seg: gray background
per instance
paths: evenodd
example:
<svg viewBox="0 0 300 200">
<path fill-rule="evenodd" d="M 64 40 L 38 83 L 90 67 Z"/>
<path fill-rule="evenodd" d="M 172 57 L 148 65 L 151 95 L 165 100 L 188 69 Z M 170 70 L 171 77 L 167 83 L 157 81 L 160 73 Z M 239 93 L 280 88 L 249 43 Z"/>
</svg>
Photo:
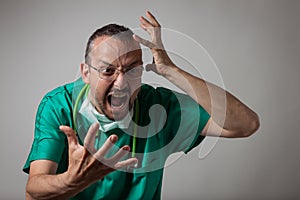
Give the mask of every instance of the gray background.
<svg viewBox="0 0 300 200">
<path fill-rule="evenodd" d="M 139 24 L 138 17 L 148 9 L 154 13 L 163 26 L 187 34 L 205 47 L 218 66 L 226 88 L 257 112 L 261 120 L 261 126 L 257 134 L 245 139 L 220 139 L 207 158 L 200 160 L 198 156 L 199 149 L 195 149 L 189 155 L 183 156 L 165 170 L 162 199 L 299 199 L 300 173 L 299 143 L 300 79 L 300 39 L 300 1 L 227 1 L 223 0 L 199 1 L 74 1 L 7 1 L 0 2 L 0 19 L 1 109 L 1 132 L 2 136 L 0 148 L 1 162 L 1 176 L 0 199 L 24 199 L 24 189 L 27 177 L 22 171 L 22 167 L 28 154 L 33 137 L 34 118 L 38 103 L 46 92 L 61 84 L 74 80 L 79 64 L 83 59 L 85 44 L 89 35 L 98 27 L 110 22 L 117 22 L 135 29 Z"/>
</svg>

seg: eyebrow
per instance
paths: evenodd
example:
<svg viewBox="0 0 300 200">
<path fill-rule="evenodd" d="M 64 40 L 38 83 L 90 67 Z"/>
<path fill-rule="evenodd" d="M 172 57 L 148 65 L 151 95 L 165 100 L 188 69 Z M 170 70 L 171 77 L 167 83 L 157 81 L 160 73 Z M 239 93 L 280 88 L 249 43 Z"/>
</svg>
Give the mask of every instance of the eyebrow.
<svg viewBox="0 0 300 200">
<path fill-rule="evenodd" d="M 140 62 L 139 60 L 136 60 L 134 61 L 127 66 L 126 67 L 134 66 Z M 141 63 L 143 63 L 142 61 Z"/>
<path fill-rule="evenodd" d="M 117 67 L 112 64 L 108 62 L 104 61 L 100 59 L 99 58 L 99 62 L 101 62 L 106 65 L 115 67 Z"/>
<path fill-rule="evenodd" d="M 118 68 L 116 66 L 110 63 L 103 60 L 99 59 L 99 62 L 101 62 L 106 65 L 110 67 L 113 67 Z M 129 67 L 133 65 L 135 65 L 141 61 L 138 60 L 136 60 L 134 61 L 128 65 L 124 66 L 125 68 Z M 141 63 L 143 63 L 142 61 Z"/>
</svg>

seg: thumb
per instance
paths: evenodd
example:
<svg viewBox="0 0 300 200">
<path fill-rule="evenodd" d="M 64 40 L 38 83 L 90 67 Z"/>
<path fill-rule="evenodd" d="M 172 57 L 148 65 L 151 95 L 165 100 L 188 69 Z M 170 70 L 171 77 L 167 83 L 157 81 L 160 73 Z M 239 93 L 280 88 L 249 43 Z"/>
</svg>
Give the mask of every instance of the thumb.
<svg viewBox="0 0 300 200">
<path fill-rule="evenodd" d="M 148 71 L 152 71 L 157 72 L 156 68 L 156 64 L 154 63 L 150 64 L 147 64 L 145 68 L 147 72 Z"/>
<path fill-rule="evenodd" d="M 67 136 L 69 147 L 72 145 L 76 145 L 78 144 L 78 140 L 76 136 L 76 134 L 74 130 L 68 126 L 63 126 L 63 125 L 58 128 Z"/>
</svg>

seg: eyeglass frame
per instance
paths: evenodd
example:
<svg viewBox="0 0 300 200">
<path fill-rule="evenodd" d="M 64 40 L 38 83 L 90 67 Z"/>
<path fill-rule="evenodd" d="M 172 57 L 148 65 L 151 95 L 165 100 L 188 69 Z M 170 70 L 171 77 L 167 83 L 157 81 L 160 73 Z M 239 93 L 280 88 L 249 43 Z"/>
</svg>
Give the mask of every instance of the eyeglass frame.
<svg viewBox="0 0 300 200">
<path fill-rule="evenodd" d="M 143 65 L 138 65 L 140 66 L 133 67 L 127 70 L 121 70 L 117 68 L 112 66 L 104 67 L 97 68 L 87 63 L 85 63 L 87 66 L 93 69 L 98 72 L 98 76 L 99 78 L 104 80 L 111 81 L 115 80 L 121 72 L 124 73 L 125 76 L 127 72 L 129 72 L 134 69 L 141 69 L 141 75 L 134 78 L 131 77 L 127 75 L 128 79 L 131 80 L 135 80 L 141 78 L 143 73 L 144 69 Z M 115 70 L 114 74 L 110 75 L 112 76 L 103 77 L 101 76 L 101 72 L 99 71 L 109 68 L 110 68 Z"/>
</svg>

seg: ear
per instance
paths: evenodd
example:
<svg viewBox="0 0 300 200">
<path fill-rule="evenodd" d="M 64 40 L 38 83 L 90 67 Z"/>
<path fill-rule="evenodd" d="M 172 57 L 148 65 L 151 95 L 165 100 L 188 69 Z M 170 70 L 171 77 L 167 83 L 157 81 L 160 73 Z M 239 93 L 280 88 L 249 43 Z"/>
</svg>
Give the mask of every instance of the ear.
<svg viewBox="0 0 300 200">
<path fill-rule="evenodd" d="M 81 75 L 84 82 L 84 83 L 89 84 L 90 82 L 90 71 L 88 65 L 84 63 L 81 63 L 80 65 Z"/>
</svg>

